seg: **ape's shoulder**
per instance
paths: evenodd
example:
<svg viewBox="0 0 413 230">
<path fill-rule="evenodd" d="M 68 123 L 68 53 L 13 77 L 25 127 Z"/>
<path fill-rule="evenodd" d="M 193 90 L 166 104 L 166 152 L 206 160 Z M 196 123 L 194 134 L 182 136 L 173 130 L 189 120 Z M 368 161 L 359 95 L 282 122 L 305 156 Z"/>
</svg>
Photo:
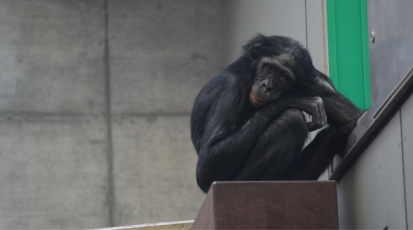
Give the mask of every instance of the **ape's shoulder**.
<svg viewBox="0 0 413 230">
<path fill-rule="evenodd" d="M 229 91 L 233 93 L 241 91 L 244 87 L 244 83 L 239 76 L 230 72 L 224 69 L 223 71 L 214 76 L 201 90 L 195 102 L 196 104 L 199 101 L 207 101 L 209 100 L 214 101 L 219 100 L 219 98 L 228 96 Z"/>
</svg>

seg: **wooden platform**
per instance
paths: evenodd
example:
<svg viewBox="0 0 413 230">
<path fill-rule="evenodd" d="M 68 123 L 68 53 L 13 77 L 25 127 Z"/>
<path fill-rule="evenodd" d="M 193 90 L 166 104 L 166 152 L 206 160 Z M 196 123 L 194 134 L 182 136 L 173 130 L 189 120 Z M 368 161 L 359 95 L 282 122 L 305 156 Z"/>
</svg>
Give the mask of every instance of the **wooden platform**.
<svg viewBox="0 0 413 230">
<path fill-rule="evenodd" d="M 209 191 L 191 229 L 338 229 L 338 219 L 337 200 L 336 183 L 329 181 L 294 182 L 290 181 L 272 182 L 215 182 Z"/>
</svg>

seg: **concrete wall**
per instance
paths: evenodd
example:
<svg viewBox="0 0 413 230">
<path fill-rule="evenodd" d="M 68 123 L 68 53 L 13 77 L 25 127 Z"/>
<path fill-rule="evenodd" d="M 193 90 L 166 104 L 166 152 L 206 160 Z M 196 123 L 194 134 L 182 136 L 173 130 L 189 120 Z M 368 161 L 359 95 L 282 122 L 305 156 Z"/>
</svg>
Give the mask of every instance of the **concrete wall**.
<svg viewBox="0 0 413 230">
<path fill-rule="evenodd" d="M 138 1 L 118 0 L 114 1 L 94 0 L 1 0 L 0 6 L 0 228 L 74 229 L 93 228 L 151 222 L 193 219 L 205 197 L 195 184 L 195 168 L 197 157 L 190 140 L 189 129 L 190 110 L 194 99 L 201 87 L 216 73 L 222 69 L 222 7 L 220 1 L 187 0 L 171 1 L 142 0 Z"/>
<path fill-rule="evenodd" d="M 114 204 L 114 226 L 120 225 L 190 219 L 194 219 L 205 197 L 196 184 L 195 171 L 197 157 L 190 138 L 189 121 L 192 104 L 203 85 L 224 67 L 222 63 L 222 36 L 221 1 L 190 0 L 180 1 L 156 1 L 114 0 L 109 2 L 109 32 L 110 58 L 113 154 Z"/>
<path fill-rule="evenodd" d="M 311 52 L 315 66 L 322 71 L 326 71 L 323 0 L 267 1 L 174 0 L 1 0 L 0 5 L 0 182 L 0 228 L 79 229 L 190 219 L 194 218 L 204 198 L 195 181 L 195 168 L 197 157 L 190 140 L 189 129 L 189 116 L 194 98 L 205 83 L 239 55 L 243 44 L 257 33 L 290 36 L 302 42 Z"/>
<path fill-rule="evenodd" d="M 109 209 L 107 200 L 109 175 L 107 159 L 108 144 L 105 105 L 104 38 L 104 8 L 103 1 L 38 1 L 6 0 L 0 2 L 0 136 L 0 229 L 55 228 L 80 228 L 106 226 L 109 224 Z"/>
</svg>

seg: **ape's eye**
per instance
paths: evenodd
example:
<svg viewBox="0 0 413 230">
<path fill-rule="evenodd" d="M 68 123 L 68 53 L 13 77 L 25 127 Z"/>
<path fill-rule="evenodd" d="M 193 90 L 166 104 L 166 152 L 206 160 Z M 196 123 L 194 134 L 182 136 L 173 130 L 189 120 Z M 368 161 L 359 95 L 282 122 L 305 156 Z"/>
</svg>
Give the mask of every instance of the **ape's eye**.
<svg viewBox="0 0 413 230">
<path fill-rule="evenodd" d="M 288 80 L 289 79 L 285 76 L 281 76 L 278 78 L 282 81 L 283 81 L 287 82 Z"/>
<path fill-rule="evenodd" d="M 272 66 L 268 65 L 265 65 L 264 68 L 265 70 L 272 73 L 274 71 Z"/>
</svg>

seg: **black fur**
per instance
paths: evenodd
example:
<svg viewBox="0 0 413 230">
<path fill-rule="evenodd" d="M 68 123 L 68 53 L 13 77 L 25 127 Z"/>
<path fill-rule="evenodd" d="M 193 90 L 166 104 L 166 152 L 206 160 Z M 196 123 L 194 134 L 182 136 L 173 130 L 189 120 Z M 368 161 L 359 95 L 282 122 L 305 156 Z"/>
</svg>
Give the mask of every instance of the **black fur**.
<svg viewBox="0 0 413 230">
<path fill-rule="evenodd" d="M 213 181 L 250 180 L 316 180 L 327 165 L 330 158 L 343 150 L 347 138 L 361 113 L 359 109 L 335 90 L 328 77 L 315 69 L 308 52 L 299 42 L 287 37 L 258 35 L 245 45 L 243 55 L 237 60 L 210 80 L 203 88 L 196 99 L 191 116 L 191 137 L 199 158 L 196 172 L 198 185 L 206 193 Z M 320 132 L 312 142 L 303 150 L 303 146 L 310 129 L 323 127 L 326 114 L 329 126 Z M 289 75 L 277 67 L 277 62 L 268 68 L 270 78 L 260 74 L 265 71 L 263 65 L 258 64 L 265 59 L 274 60 L 281 60 Z M 249 96 L 255 84 L 260 86 L 258 93 L 263 101 L 268 100 L 263 107 L 255 107 Z M 275 84 L 284 75 L 289 76 L 286 86 L 287 90 L 276 90 L 282 86 Z M 261 89 L 263 78 L 275 83 L 274 88 Z M 313 123 L 307 125 L 301 110 L 313 115 Z M 277 99 L 268 99 L 270 96 Z"/>
</svg>

